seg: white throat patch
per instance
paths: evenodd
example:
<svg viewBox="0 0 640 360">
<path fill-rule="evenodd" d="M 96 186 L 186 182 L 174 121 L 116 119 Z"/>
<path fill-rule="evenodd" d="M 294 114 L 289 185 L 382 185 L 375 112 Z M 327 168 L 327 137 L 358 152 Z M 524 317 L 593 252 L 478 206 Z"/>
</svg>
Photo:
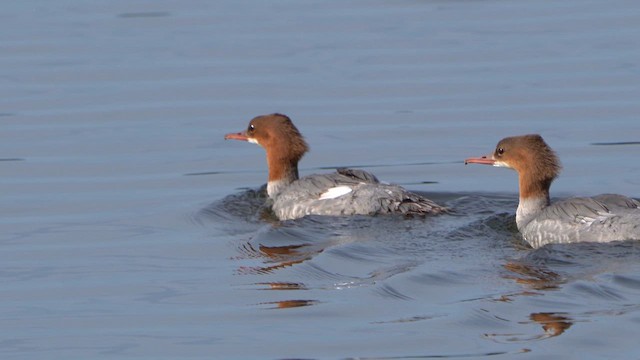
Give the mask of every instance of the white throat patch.
<svg viewBox="0 0 640 360">
<path fill-rule="evenodd" d="M 260 145 L 257 139 L 255 138 L 247 138 L 247 140 L 250 144 L 251 143 L 255 144 Z"/>
<path fill-rule="evenodd" d="M 501 167 L 510 168 L 512 167 L 507 164 L 507 163 L 500 161 L 495 161 L 493 165 L 495 167 Z"/>
</svg>

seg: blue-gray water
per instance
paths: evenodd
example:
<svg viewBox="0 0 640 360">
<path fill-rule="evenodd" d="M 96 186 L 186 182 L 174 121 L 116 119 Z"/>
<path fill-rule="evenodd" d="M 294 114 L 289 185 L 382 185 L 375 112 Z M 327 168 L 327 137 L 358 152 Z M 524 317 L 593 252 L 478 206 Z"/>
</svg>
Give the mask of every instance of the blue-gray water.
<svg viewBox="0 0 640 360">
<path fill-rule="evenodd" d="M 63 1 L 15 1 L 4 4 L 0 19 L 0 355 L 3 359 L 144 358 L 148 359 L 411 358 L 639 358 L 637 330 L 640 325 L 640 242 L 549 247 L 533 251 L 522 244 L 512 223 L 518 196 L 516 174 L 506 169 L 462 165 L 463 158 L 489 153 L 501 137 L 538 132 L 558 151 L 565 170 L 551 189 L 555 197 L 613 192 L 640 197 L 640 4 L 636 1 L 226 1 Z M 302 175 L 342 166 L 358 166 L 456 209 L 456 214 L 424 219 L 314 217 L 280 223 L 260 212 L 261 195 L 246 189 L 256 189 L 267 180 L 263 150 L 250 144 L 224 141 L 223 134 L 243 129 L 252 116 L 278 111 L 290 115 L 313 148 L 301 163 Z"/>
</svg>

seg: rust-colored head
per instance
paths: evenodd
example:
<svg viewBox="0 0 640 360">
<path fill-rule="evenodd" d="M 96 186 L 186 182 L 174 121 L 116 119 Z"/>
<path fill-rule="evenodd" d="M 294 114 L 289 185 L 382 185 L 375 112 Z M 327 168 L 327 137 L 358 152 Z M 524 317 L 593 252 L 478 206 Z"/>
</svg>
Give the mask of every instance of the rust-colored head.
<svg viewBox="0 0 640 360">
<path fill-rule="evenodd" d="M 531 134 L 504 138 L 497 145 L 493 154 L 477 158 L 470 158 L 465 160 L 465 164 L 472 163 L 491 165 L 499 167 L 507 167 L 515 170 L 519 173 L 520 179 L 520 186 L 521 196 L 526 197 L 533 195 L 528 192 L 544 189 L 548 192 L 551 182 L 557 177 L 561 169 L 561 166 L 558 158 L 554 151 L 549 147 L 540 135 L 536 134 Z"/>
<path fill-rule="evenodd" d="M 225 135 L 225 139 L 229 139 L 246 141 L 260 145 L 266 150 L 270 174 L 269 180 L 279 180 L 283 177 L 289 177 L 290 173 L 294 172 L 297 179 L 297 164 L 309 148 L 304 138 L 292 122 L 290 118 L 282 114 L 275 113 L 273 114 L 257 116 L 251 120 L 246 130 L 238 133 L 232 133 Z"/>
</svg>

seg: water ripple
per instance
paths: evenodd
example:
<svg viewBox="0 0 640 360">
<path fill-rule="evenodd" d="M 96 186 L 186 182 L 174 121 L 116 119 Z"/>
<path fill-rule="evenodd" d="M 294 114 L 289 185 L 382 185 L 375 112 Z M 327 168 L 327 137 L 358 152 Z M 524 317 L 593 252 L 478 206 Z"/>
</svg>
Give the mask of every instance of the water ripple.
<svg viewBox="0 0 640 360">
<path fill-rule="evenodd" d="M 625 275 L 613 274 L 612 277 L 613 283 L 623 286 L 623 287 L 635 290 L 640 290 L 640 277 L 634 275 L 628 274 L 630 275 Z"/>
<path fill-rule="evenodd" d="M 477 358 L 494 356 L 513 355 L 531 352 L 528 348 L 515 351 L 501 351 L 478 353 L 455 353 L 431 354 L 413 355 L 395 356 L 373 357 L 357 357 L 347 358 L 344 360 L 378 360 L 389 359 L 393 360 L 414 359 L 446 359 L 469 358 Z"/>
<path fill-rule="evenodd" d="M 383 284 L 383 285 L 377 287 L 375 290 L 376 293 L 384 297 L 393 298 L 391 299 L 408 300 L 414 300 L 410 296 L 403 294 L 393 287 L 387 284 Z"/>
<path fill-rule="evenodd" d="M 257 189 L 245 189 L 241 193 L 229 195 L 222 199 L 214 202 L 193 214 L 190 215 L 190 219 L 193 223 L 201 225 L 210 224 L 225 224 L 224 229 L 231 232 L 236 232 L 245 228 L 249 224 L 254 224 L 257 222 L 276 223 L 277 219 L 270 210 L 268 204 L 265 185 Z"/>
<path fill-rule="evenodd" d="M 483 334 L 486 339 L 499 343 L 529 343 L 561 336 L 578 324 L 603 316 L 619 316 L 638 310 L 628 303 L 639 295 L 640 279 L 629 273 L 630 269 L 639 269 L 640 247 L 637 243 L 553 245 L 533 250 L 523 241 L 516 228 L 513 210 L 517 203 L 517 196 L 494 194 L 437 194 L 438 200 L 455 209 L 453 214 L 436 218 L 408 219 L 390 216 L 369 217 L 365 216 L 335 217 L 310 216 L 296 220 L 280 221 L 270 216 L 264 189 L 243 191 L 212 204 L 193 217 L 200 223 L 215 222 L 219 228 L 236 235 L 231 242 L 236 251 L 237 275 L 248 276 L 253 291 L 280 290 L 287 294 L 304 293 L 310 295 L 279 300 L 266 299 L 257 305 L 270 309 L 301 308 L 333 302 L 330 290 L 347 290 L 357 288 L 369 288 L 371 294 L 387 299 L 413 302 L 420 301 L 437 301 L 448 306 L 477 306 L 463 322 L 473 328 L 494 329 Z M 504 306 L 524 303 L 535 304 L 527 314 L 514 315 L 499 310 Z M 474 289 L 480 277 L 489 277 L 490 284 L 500 279 L 506 283 L 504 289 Z M 435 316 L 415 315 L 379 323 L 407 324 L 431 319 Z M 399 356 L 395 358 L 474 357 L 470 355 Z M 424 296 L 437 289 L 443 290 L 443 297 Z M 465 300 L 447 301 L 452 298 Z"/>
</svg>

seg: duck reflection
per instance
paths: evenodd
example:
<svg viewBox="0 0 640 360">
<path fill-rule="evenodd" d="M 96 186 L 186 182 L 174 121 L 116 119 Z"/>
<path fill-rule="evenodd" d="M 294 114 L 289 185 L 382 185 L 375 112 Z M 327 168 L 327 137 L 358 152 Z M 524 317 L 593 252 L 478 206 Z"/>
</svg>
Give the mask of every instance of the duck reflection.
<svg viewBox="0 0 640 360">
<path fill-rule="evenodd" d="M 294 308 L 308 306 L 316 304 L 320 302 L 316 300 L 286 300 L 282 301 L 278 301 L 261 303 L 261 305 L 270 305 L 269 309 L 281 309 Z"/>
<path fill-rule="evenodd" d="M 561 287 L 567 280 L 560 275 L 549 269 L 543 264 L 535 263 L 525 260 L 510 260 L 503 267 L 509 272 L 502 277 L 515 281 L 515 282 L 524 286 L 524 290 L 514 294 L 503 295 L 498 301 L 512 302 L 516 296 L 530 296 L 541 295 L 541 291 L 555 290 Z M 566 313 L 542 312 L 529 314 L 529 321 L 522 322 L 523 324 L 534 323 L 541 325 L 543 332 L 532 335 L 506 334 L 493 334 L 488 336 L 494 338 L 501 338 L 508 342 L 519 342 L 535 340 L 541 340 L 561 335 L 574 324 L 572 320 Z"/>
<path fill-rule="evenodd" d="M 560 275 L 547 268 L 543 265 L 526 263 L 527 262 L 513 261 L 509 261 L 503 267 L 510 272 L 506 276 L 505 274 L 504 278 L 513 280 L 519 284 L 524 285 L 530 289 L 537 290 L 549 290 L 559 288 L 565 281 Z M 523 295 L 530 295 L 530 292 L 524 292 Z"/>
<path fill-rule="evenodd" d="M 243 274 L 268 274 L 280 269 L 295 265 L 311 259 L 316 255 L 324 251 L 325 247 L 314 244 L 300 244 L 281 246 L 268 246 L 260 244 L 256 247 L 250 243 L 245 243 L 242 247 L 243 252 L 254 258 L 262 258 L 266 266 L 253 266 L 247 267 L 243 266 L 238 269 L 238 273 Z"/>
<path fill-rule="evenodd" d="M 277 270 L 295 265 L 307 261 L 323 251 L 325 247 L 320 247 L 309 244 L 300 244 L 284 246 L 272 246 L 258 245 L 256 249 L 250 242 L 243 245 L 244 252 L 255 258 L 262 258 L 267 265 L 263 266 L 241 267 L 238 272 L 241 274 L 249 274 L 262 275 L 271 273 Z M 305 299 L 289 299 L 280 301 L 264 302 L 258 305 L 267 306 L 268 309 L 283 309 L 303 307 L 317 304 L 320 301 Z M 301 290 L 308 290 L 307 286 L 303 283 L 289 282 L 280 282 L 261 282 L 255 284 L 263 286 L 262 290 L 278 290 L 282 291 Z"/>
<path fill-rule="evenodd" d="M 562 334 L 573 325 L 573 320 L 565 313 L 540 312 L 540 313 L 531 313 L 528 321 L 521 322 L 521 324 L 541 324 L 542 332 L 536 331 L 532 334 L 516 334 L 512 333 L 508 334 L 485 334 L 485 336 L 499 342 L 506 342 L 511 343 L 526 342 L 546 339 L 558 336 Z"/>
<path fill-rule="evenodd" d="M 540 324 L 545 332 L 545 334 L 540 336 L 540 338 L 546 338 L 558 336 L 563 333 L 573 325 L 572 320 L 568 317 L 566 313 L 534 313 L 530 315 L 530 319 L 535 322 Z"/>
<path fill-rule="evenodd" d="M 258 283 L 255 285 L 264 285 L 269 287 L 265 289 L 263 290 L 305 290 L 309 289 L 304 284 L 300 283 L 278 282 L 266 282 L 264 283 Z"/>
<path fill-rule="evenodd" d="M 316 217 L 310 216 L 299 220 L 274 224 L 259 229 L 247 241 L 242 243 L 238 248 L 243 257 L 261 260 L 262 264 L 257 266 L 241 267 L 238 273 L 245 274 L 266 274 L 310 260 L 327 249 L 338 245 L 357 241 L 358 237 L 353 235 L 353 225 L 359 223 L 355 220 L 350 222 L 343 219 L 330 217 Z"/>
</svg>

